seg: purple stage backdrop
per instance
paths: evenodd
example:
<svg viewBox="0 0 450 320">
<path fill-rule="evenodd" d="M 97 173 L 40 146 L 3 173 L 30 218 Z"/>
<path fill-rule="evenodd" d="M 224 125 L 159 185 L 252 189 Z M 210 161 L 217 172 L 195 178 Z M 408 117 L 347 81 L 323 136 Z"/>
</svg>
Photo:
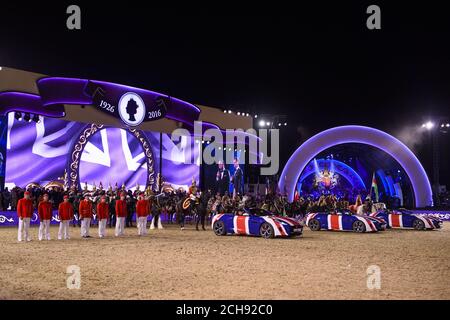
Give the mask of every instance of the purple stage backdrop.
<svg viewBox="0 0 450 320">
<path fill-rule="evenodd" d="M 64 175 L 64 171 L 69 165 L 73 147 L 78 140 L 80 134 L 88 125 L 84 123 L 72 122 L 51 118 L 41 117 L 40 123 L 21 121 L 16 120 L 13 113 L 9 113 L 8 118 L 6 167 L 5 186 L 9 188 L 16 186 L 24 187 L 32 181 L 43 185 L 50 181 L 56 180 Z M 147 181 L 147 165 L 143 147 L 135 136 L 125 129 L 106 127 L 99 130 L 89 138 L 81 155 L 79 171 L 80 182 L 83 187 L 86 181 L 88 186 L 97 185 L 101 182 L 106 189 L 110 183 L 113 187 L 116 183 L 120 186 L 124 183 L 127 189 L 134 189 L 138 183 L 142 190 Z M 177 141 L 173 142 L 167 134 L 162 134 L 162 159 L 160 159 L 160 133 L 154 132 L 145 132 L 146 137 L 149 142 L 153 156 L 153 168 L 156 175 L 159 171 L 160 160 L 162 163 L 162 174 L 165 181 L 176 187 L 188 187 L 194 177 L 198 182 L 199 174 L 199 165 L 197 160 L 199 149 L 193 145 L 187 146 L 185 141 Z"/>
</svg>

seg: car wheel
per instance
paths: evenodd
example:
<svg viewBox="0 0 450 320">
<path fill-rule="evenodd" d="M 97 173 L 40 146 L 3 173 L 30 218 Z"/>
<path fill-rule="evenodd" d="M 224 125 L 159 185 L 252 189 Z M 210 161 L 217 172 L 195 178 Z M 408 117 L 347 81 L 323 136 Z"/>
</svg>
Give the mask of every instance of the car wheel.
<svg viewBox="0 0 450 320">
<path fill-rule="evenodd" d="M 413 222 L 413 228 L 416 230 L 423 230 L 425 229 L 425 225 L 423 221 L 419 219 L 415 219 Z"/>
<path fill-rule="evenodd" d="M 319 231 L 321 229 L 320 222 L 316 219 L 311 219 L 308 224 L 308 227 L 313 231 Z"/>
<path fill-rule="evenodd" d="M 224 222 L 222 221 L 216 221 L 213 226 L 214 233 L 218 236 L 221 236 L 226 235 L 226 231 Z"/>
<path fill-rule="evenodd" d="M 270 224 L 265 222 L 265 223 L 262 224 L 260 228 L 260 236 L 266 239 L 273 238 L 274 236 L 274 232 L 273 228 Z"/>
<path fill-rule="evenodd" d="M 366 228 L 363 222 L 358 220 L 353 223 L 353 231 L 360 233 L 362 233 L 366 231 Z"/>
</svg>

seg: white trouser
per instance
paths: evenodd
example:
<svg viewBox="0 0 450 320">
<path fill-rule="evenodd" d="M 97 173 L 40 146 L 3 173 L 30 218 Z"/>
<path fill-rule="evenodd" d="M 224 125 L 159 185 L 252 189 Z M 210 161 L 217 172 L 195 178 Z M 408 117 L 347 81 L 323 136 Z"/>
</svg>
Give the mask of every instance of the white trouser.
<svg viewBox="0 0 450 320">
<path fill-rule="evenodd" d="M 116 219 L 115 236 L 119 236 L 124 235 L 124 229 L 125 221 L 125 217 L 117 217 Z"/>
<path fill-rule="evenodd" d="M 100 238 L 101 238 L 105 237 L 106 233 L 106 229 L 107 219 L 101 219 L 103 220 L 99 220 L 98 225 L 98 233 Z"/>
<path fill-rule="evenodd" d="M 60 223 L 58 234 L 58 240 L 65 239 L 70 239 L 69 232 L 69 226 L 70 220 L 61 220 Z"/>
<path fill-rule="evenodd" d="M 44 239 L 49 240 L 50 240 L 50 220 L 42 220 L 41 222 L 40 220 L 40 225 L 38 234 L 38 238 L 40 241 Z"/>
<path fill-rule="evenodd" d="M 138 231 L 138 235 L 146 235 L 147 233 L 147 217 L 138 217 L 137 225 Z"/>
<path fill-rule="evenodd" d="M 81 235 L 82 237 L 86 237 L 89 236 L 90 224 L 91 218 L 83 218 L 81 222 Z"/>
<path fill-rule="evenodd" d="M 29 235 L 29 230 L 30 222 L 31 218 L 21 218 L 23 219 L 19 219 L 18 234 L 18 241 L 26 240 L 27 241 L 31 241 L 31 237 Z"/>
</svg>

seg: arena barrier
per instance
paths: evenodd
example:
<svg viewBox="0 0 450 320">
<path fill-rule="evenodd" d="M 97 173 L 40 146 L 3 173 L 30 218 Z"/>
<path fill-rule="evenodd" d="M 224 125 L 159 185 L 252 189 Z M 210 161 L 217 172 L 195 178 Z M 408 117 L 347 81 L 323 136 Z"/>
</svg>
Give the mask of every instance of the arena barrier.
<svg viewBox="0 0 450 320">
<path fill-rule="evenodd" d="M 450 211 L 438 210 L 431 211 L 415 210 L 410 210 L 412 213 L 422 215 L 430 215 L 440 219 L 444 221 L 450 221 Z"/>
<path fill-rule="evenodd" d="M 0 227 L 5 226 L 18 226 L 18 219 L 16 211 L 0 211 Z M 39 225 L 40 221 L 37 212 L 38 211 L 34 211 L 29 225 Z M 54 210 L 52 215 L 51 224 L 59 224 L 60 220 L 57 217 L 57 210 Z M 167 222 L 166 214 L 162 213 L 164 214 L 159 215 L 162 222 Z M 147 219 L 149 223 L 152 219 L 152 215 L 149 215 Z M 135 216 L 135 212 L 132 217 L 132 221 L 134 222 L 136 221 Z M 96 219 L 94 214 L 92 221 L 96 225 Z M 76 217 L 71 221 L 78 222 L 78 219 Z"/>
<path fill-rule="evenodd" d="M 16 211 L 0 211 L 0 227 L 5 226 L 18 226 L 18 219 Z M 423 215 L 430 215 L 438 218 L 444 221 L 450 221 L 450 211 L 440 210 L 427 211 L 421 210 L 409 210 L 411 213 Z M 39 225 L 40 222 L 36 211 L 35 211 L 31 220 L 30 225 Z M 59 224 L 59 220 L 57 217 L 57 210 L 54 210 L 52 215 L 51 224 Z M 168 223 L 167 214 L 162 213 L 160 216 L 161 222 Z M 185 220 L 187 223 L 193 219 L 193 217 L 186 216 Z M 95 224 L 97 223 L 96 219 L 94 215 L 91 223 Z M 149 215 L 147 220 L 149 223 L 152 219 L 152 215 Z M 77 216 L 71 221 L 78 223 Z M 132 217 L 132 221 L 135 222 L 135 212 Z M 171 222 L 176 223 L 175 219 L 173 217 Z"/>
</svg>

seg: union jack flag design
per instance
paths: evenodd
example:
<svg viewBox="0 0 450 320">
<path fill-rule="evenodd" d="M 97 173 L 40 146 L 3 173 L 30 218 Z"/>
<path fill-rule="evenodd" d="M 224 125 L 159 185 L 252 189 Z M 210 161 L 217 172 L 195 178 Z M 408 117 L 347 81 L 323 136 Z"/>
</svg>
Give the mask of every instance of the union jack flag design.
<svg viewBox="0 0 450 320">
<path fill-rule="evenodd" d="M 249 217 L 247 216 L 234 216 L 233 221 L 233 229 L 235 234 L 245 235 L 249 235 L 250 234 L 249 223 Z"/>
<path fill-rule="evenodd" d="M 356 215 L 349 212 L 343 212 L 329 213 L 323 212 L 325 213 L 311 213 L 306 216 L 306 224 L 314 231 L 322 230 L 345 231 L 368 232 L 375 232 L 384 230 L 386 223 L 382 219 L 366 216 Z M 356 227 L 359 225 L 355 222 L 362 222 L 363 226 L 359 223 L 360 227 Z"/>
<path fill-rule="evenodd" d="M 279 237 L 287 237 L 301 235 L 303 231 L 303 225 L 298 221 L 291 218 L 278 216 L 262 209 L 246 209 L 243 215 L 236 215 L 229 213 L 215 215 L 212 220 L 212 228 L 216 235 L 220 235 L 231 234 L 240 235 L 261 236 L 266 238 Z"/>
<path fill-rule="evenodd" d="M 428 230 L 437 229 L 441 228 L 442 221 L 436 217 L 418 214 L 411 213 L 403 209 L 391 211 L 385 210 L 381 210 L 371 214 L 371 217 L 375 218 L 382 219 L 387 222 L 387 227 L 390 228 L 411 229 L 412 228 L 419 230 Z"/>
</svg>

